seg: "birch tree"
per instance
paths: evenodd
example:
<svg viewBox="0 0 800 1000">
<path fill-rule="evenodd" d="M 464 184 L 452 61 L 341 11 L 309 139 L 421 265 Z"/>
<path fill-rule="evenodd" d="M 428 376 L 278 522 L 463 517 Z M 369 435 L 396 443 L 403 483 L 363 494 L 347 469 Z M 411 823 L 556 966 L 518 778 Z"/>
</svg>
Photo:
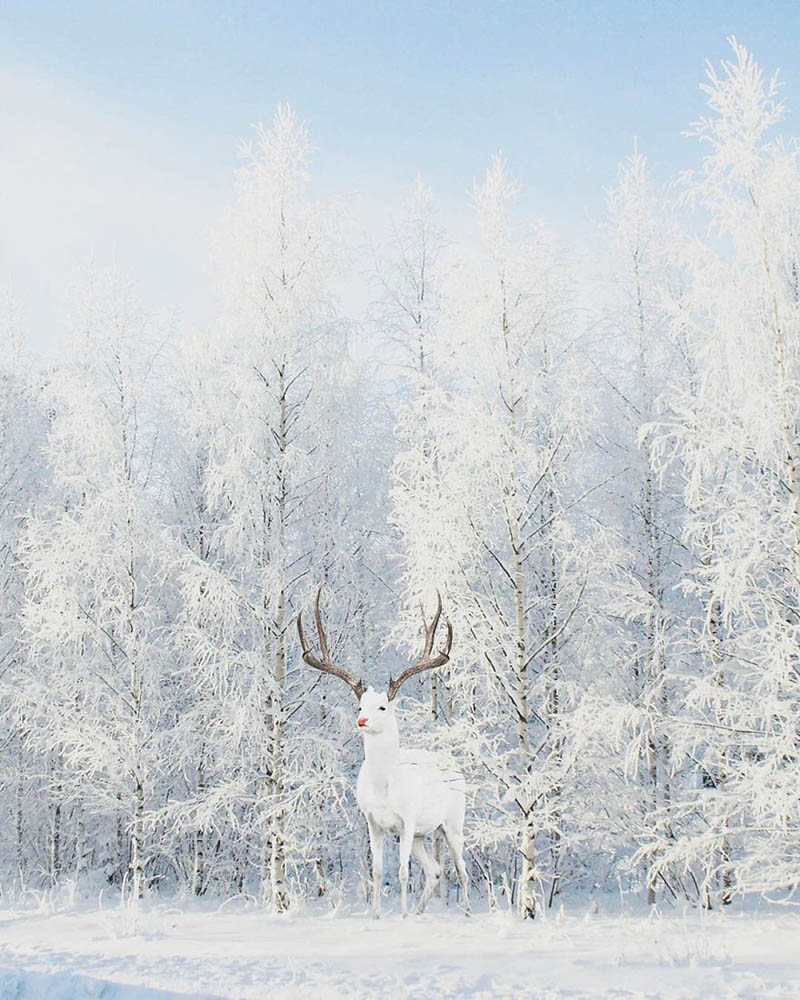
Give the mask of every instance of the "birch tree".
<svg viewBox="0 0 800 1000">
<path fill-rule="evenodd" d="M 206 552 L 195 549 L 182 577 L 188 635 L 193 634 L 198 683 L 220 700 L 207 728 L 220 774 L 239 775 L 239 788 L 230 787 L 241 824 L 251 834 L 240 842 L 259 844 L 259 859 L 240 858 L 239 865 L 260 870 L 260 897 L 278 912 L 289 906 L 288 864 L 322 866 L 320 842 L 312 849 L 296 817 L 310 800 L 312 785 L 320 795 L 327 775 L 332 800 L 340 797 L 341 778 L 330 778 L 335 736 L 324 698 L 314 724 L 326 726 L 316 743 L 303 743 L 309 692 L 319 683 L 302 668 L 295 670 L 295 613 L 316 588 L 329 580 L 344 588 L 358 578 L 363 584 L 333 605 L 331 617 L 338 634 L 349 631 L 356 648 L 370 647 L 370 617 L 360 568 L 371 561 L 364 470 L 372 454 L 369 436 L 359 434 L 370 402 L 348 357 L 346 324 L 338 317 L 330 286 L 342 259 L 334 209 L 311 200 L 309 189 L 310 142 L 306 131 L 289 108 L 279 106 L 270 130 L 258 125 L 253 141 L 242 146 L 237 202 L 230 215 L 223 251 L 225 307 L 211 364 L 192 419 L 206 457 L 202 474 Z M 359 623 L 356 630 L 339 628 L 343 619 Z"/>
<path fill-rule="evenodd" d="M 537 841 L 546 841 L 551 862 L 549 896 L 559 879 L 563 745 L 560 724 L 567 687 L 561 650 L 586 587 L 585 569 L 575 551 L 564 486 L 569 453 L 581 440 L 585 406 L 567 351 L 568 298 L 550 246 L 540 227 L 523 239 L 515 232 L 514 203 L 518 187 L 507 177 L 503 160 L 497 157 L 473 195 L 482 236 L 481 255 L 462 290 L 462 308 L 446 317 L 452 336 L 447 388 L 437 389 L 432 450 L 437 481 L 435 489 L 396 489 L 397 520 L 409 562 L 428 545 L 426 531 L 435 531 L 437 553 L 442 553 L 439 575 L 448 580 L 458 643 L 451 675 L 457 691 L 456 713 L 472 721 L 472 759 L 485 789 L 479 839 L 517 844 L 507 857 L 517 876 L 516 896 L 522 916 L 534 917 L 544 875 L 537 854 Z M 411 516 L 412 501 L 431 510 L 431 517 Z M 407 477 L 410 459 L 402 456 L 395 475 Z"/>
<path fill-rule="evenodd" d="M 154 481 L 157 438 L 147 393 L 155 356 L 146 344 L 147 324 L 124 285 L 112 276 L 95 278 L 76 319 L 75 360 L 56 369 L 46 392 L 52 417 L 47 446 L 54 487 L 47 509 L 39 511 L 27 524 L 22 555 L 27 575 L 24 620 L 30 663 L 25 692 L 38 713 L 37 742 L 44 753 L 57 753 L 63 762 L 63 783 L 76 810 L 74 858 L 79 875 L 91 864 L 110 864 L 137 899 L 146 888 L 145 813 L 154 800 L 162 767 L 160 747 L 166 721 L 163 698 L 166 663 L 167 576 L 172 545 L 161 524 Z M 89 818 L 105 823 L 105 835 L 95 830 L 94 843 L 86 842 Z"/>
<path fill-rule="evenodd" d="M 675 775 L 681 768 L 672 751 L 671 722 L 678 698 L 676 676 L 682 672 L 685 635 L 680 624 L 691 612 L 691 604 L 677 587 L 692 562 L 681 539 L 684 513 L 678 466 L 666 473 L 657 469 L 646 436 L 657 414 L 661 394 L 689 390 L 693 368 L 681 325 L 672 321 L 671 302 L 678 310 L 684 293 L 678 258 L 680 237 L 667 196 L 649 177 L 646 158 L 637 150 L 620 165 L 616 185 L 607 192 L 608 219 L 602 233 L 607 262 L 605 278 L 609 292 L 605 317 L 599 326 L 598 365 L 605 402 L 604 415 L 597 425 L 598 447 L 611 465 L 605 506 L 597 513 L 620 540 L 616 547 L 618 572 L 609 572 L 608 612 L 621 623 L 620 644 L 611 660 L 624 665 L 616 695 L 629 737 L 625 757 L 634 771 L 629 776 L 643 792 L 635 804 L 622 788 L 616 792 L 633 844 L 651 843 L 658 829 L 665 840 L 677 836 L 672 811 Z M 657 890 L 651 878 L 646 880 L 647 903 L 654 904 Z"/>
<path fill-rule="evenodd" d="M 715 241 L 694 253 L 694 297 L 675 319 L 686 325 L 699 368 L 695 394 L 672 394 L 654 446 L 662 461 L 679 458 L 685 465 L 685 499 L 690 515 L 685 534 L 699 565 L 685 583 L 705 609 L 693 632 L 702 667 L 688 682 L 681 750 L 701 764 L 704 787 L 685 806 L 686 822 L 693 820 L 693 835 L 666 847 L 662 863 L 701 864 L 704 894 L 728 902 L 734 892 L 774 890 L 795 883 L 798 820 L 796 811 L 798 674 L 797 669 L 798 576 L 797 395 L 798 369 L 797 195 L 800 188 L 796 147 L 772 135 L 784 112 L 776 79 L 766 80 L 750 54 L 732 38 L 733 59 L 707 69 L 708 115 L 695 124 L 694 133 L 707 149 L 701 170 L 686 176 L 687 196 L 709 216 Z"/>
<path fill-rule="evenodd" d="M 403 608 L 398 635 L 411 644 L 418 639 L 419 625 L 418 605 L 437 588 L 446 590 L 443 560 L 447 557 L 438 543 L 443 515 L 440 476 L 436 454 L 437 420 L 436 390 L 441 386 L 441 330 L 445 236 L 434 205 L 432 190 L 419 177 L 407 203 L 404 217 L 393 227 L 392 238 L 380 261 L 379 272 L 382 296 L 378 305 L 382 329 L 398 352 L 407 383 L 397 404 L 395 430 L 398 451 L 393 464 L 393 523 L 408 543 L 413 537 L 414 551 L 405 550 L 400 559 Z M 435 722 L 440 716 L 440 691 L 444 674 L 430 674 L 430 710 Z"/>
<path fill-rule="evenodd" d="M 20 886 L 29 878 L 32 859 L 25 845 L 35 843 L 46 855 L 48 846 L 41 843 L 41 834 L 51 826 L 55 838 L 61 801 L 42 803 L 47 788 L 37 776 L 46 771 L 46 762 L 34 752 L 30 737 L 33 719 L 20 692 L 26 666 L 26 649 L 22 634 L 22 606 L 24 599 L 24 579 L 18 556 L 26 519 L 36 507 L 47 478 L 42 448 L 47 425 L 37 378 L 39 373 L 23 348 L 23 329 L 20 309 L 10 296 L 4 304 L 0 321 L 0 518 L 0 717 L 3 723 L 3 736 L 0 740 L 0 807 L 3 819 L 0 825 L 0 870 Z M 50 873 L 58 867 L 58 851 L 53 852 L 52 836 Z"/>
</svg>

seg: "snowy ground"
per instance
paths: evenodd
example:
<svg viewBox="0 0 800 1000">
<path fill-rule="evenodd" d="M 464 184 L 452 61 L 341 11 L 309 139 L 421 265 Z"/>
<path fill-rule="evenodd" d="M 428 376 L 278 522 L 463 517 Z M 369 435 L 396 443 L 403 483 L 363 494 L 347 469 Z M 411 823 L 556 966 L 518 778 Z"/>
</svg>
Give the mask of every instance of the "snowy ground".
<svg viewBox="0 0 800 1000">
<path fill-rule="evenodd" d="M 787 911 L 703 914 L 693 910 L 648 918 L 581 911 L 523 925 L 506 914 L 480 915 L 470 920 L 454 909 L 403 921 L 395 914 L 375 923 L 364 915 L 271 917 L 258 910 L 206 912 L 162 905 L 149 907 L 139 918 L 136 937 L 129 916 L 118 909 L 81 909 L 51 915 L 19 910 L 0 910 L 0 998 L 48 1000 L 94 997 L 106 1000 L 165 1000 L 177 997 L 208 998 L 394 998 L 540 998 L 546 1000 L 673 998 L 800 998 L 800 914 Z"/>
</svg>

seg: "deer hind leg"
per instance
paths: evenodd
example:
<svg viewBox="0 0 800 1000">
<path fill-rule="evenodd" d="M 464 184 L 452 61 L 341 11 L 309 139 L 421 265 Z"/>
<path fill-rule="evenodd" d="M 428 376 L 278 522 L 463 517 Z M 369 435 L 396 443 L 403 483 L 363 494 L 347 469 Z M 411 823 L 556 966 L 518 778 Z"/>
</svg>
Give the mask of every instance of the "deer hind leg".
<svg viewBox="0 0 800 1000">
<path fill-rule="evenodd" d="M 425 877 L 425 884 L 422 896 L 419 903 L 417 912 L 422 914 L 441 877 L 442 871 L 441 867 L 428 852 L 425 843 L 424 836 L 415 836 L 412 843 L 411 852 L 424 871 Z"/>
<path fill-rule="evenodd" d="M 367 816 L 370 844 L 373 880 L 372 895 L 372 911 L 374 919 L 379 919 L 381 914 L 381 899 L 383 875 L 383 847 L 384 831 Z"/>
<path fill-rule="evenodd" d="M 409 872 L 409 862 L 413 841 L 413 830 L 409 825 L 405 825 L 400 835 L 399 852 L 399 878 L 401 890 L 401 912 L 403 917 L 406 917 L 408 912 L 407 897 L 407 891 Z"/>
<path fill-rule="evenodd" d="M 467 915 L 471 915 L 468 890 L 468 879 L 463 857 L 463 830 L 446 824 L 442 827 L 456 868 L 462 892 L 464 906 Z"/>
</svg>

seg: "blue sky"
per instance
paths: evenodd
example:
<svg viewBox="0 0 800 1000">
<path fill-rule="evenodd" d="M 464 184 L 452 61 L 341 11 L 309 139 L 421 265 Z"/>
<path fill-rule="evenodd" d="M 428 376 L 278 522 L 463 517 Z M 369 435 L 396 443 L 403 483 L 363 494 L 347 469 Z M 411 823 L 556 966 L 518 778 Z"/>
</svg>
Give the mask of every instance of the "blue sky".
<svg viewBox="0 0 800 1000">
<path fill-rule="evenodd" d="M 209 229 L 228 196 L 237 142 L 256 120 L 269 120 L 277 101 L 289 101 L 307 123 L 317 147 L 315 185 L 321 194 L 356 192 L 366 206 L 394 205 L 419 172 L 431 183 L 446 209 L 456 211 L 493 153 L 502 148 L 512 171 L 525 183 L 526 206 L 555 227 L 586 228 L 602 214 L 602 187 L 613 182 L 617 162 L 632 148 L 634 136 L 662 178 L 697 160 L 697 145 L 679 134 L 704 108 L 698 88 L 706 57 L 714 62 L 729 55 L 725 37 L 733 33 L 752 50 L 765 71 L 781 67 L 789 107 L 800 107 L 800 2 L 587 1 L 579 0 L 402 3 L 274 2 L 19 2 L 7 0 L 0 8 L 0 127 L 6 140 L 0 170 L 0 213 L 5 210 L 6 236 L 0 239 L 0 264 L 10 268 L 25 297 L 41 300 L 79 256 L 116 256 L 118 264 L 140 274 L 145 293 L 166 306 L 170 291 L 182 311 L 202 268 L 199 234 Z M 32 273 L 43 258 L 52 268 L 52 282 Z M 792 113 L 786 130 L 799 131 Z"/>
</svg>

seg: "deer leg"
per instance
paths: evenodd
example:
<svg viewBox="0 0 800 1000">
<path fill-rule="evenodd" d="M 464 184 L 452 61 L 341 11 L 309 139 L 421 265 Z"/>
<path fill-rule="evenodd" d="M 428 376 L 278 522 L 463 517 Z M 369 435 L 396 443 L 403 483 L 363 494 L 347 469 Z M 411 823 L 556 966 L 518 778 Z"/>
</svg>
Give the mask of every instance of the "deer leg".
<svg viewBox="0 0 800 1000">
<path fill-rule="evenodd" d="M 401 912 L 403 917 L 406 917 L 408 912 L 407 901 L 407 889 L 409 873 L 409 862 L 413 840 L 413 830 L 407 823 L 400 834 L 399 855 L 399 878 L 401 889 Z"/>
<path fill-rule="evenodd" d="M 422 913 L 440 878 L 442 873 L 440 865 L 431 857 L 426 848 L 424 837 L 420 836 L 415 836 L 412 843 L 411 852 L 425 873 L 425 887 L 418 908 L 418 913 Z"/>
<path fill-rule="evenodd" d="M 445 825 L 443 829 L 457 872 L 462 891 L 465 910 L 467 915 L 471 914 L 468 891 L 468 879 L 463 857 L 463 834 L 461 830 L 451 828 Z"/>
<path fill-rule="evenodd" d="M 383 844 L 384 832 L 369 816 L 367 817 L 369 834 L 372 866 L 373 883 L 372 896 L 372 911 L 374 919 L 379 919 L 381 914 L 381 899 L 383 872 Z"/>
</svg>

